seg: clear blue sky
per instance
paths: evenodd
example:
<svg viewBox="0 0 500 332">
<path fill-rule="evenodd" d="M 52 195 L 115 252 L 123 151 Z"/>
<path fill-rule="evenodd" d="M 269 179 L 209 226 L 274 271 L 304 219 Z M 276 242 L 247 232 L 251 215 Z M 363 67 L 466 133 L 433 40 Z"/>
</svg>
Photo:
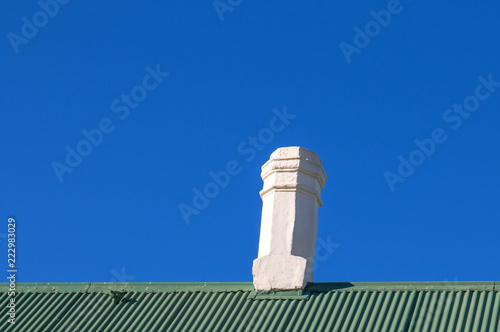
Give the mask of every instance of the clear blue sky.
<svg viewBox="0 0 500 332">
<path fill-rule="evenodd" d="M 0 246 L 6 252 L 7 217 L 16 217 L 18 282 L 148 281 L 252 281 L 251 264 L 257 255 L 261 207 L 260 167 L 277 147 L 298 145 L 317 152 L 329 177 L 321 196 L 324 202 L 319 214 L 319 242 L 315 281 L 408 281 L 499 280 L 500 222 L 500 4 L 496 2 L 373 1 L 361 4 L 344 1 L 295 2 L 209 1 L 61 1 L 5 1 L 1 6 L 1 119 Z M 228 184 L 221 182 L 208 200 L 193 205 L 194 189 L 202 191 L 230 163 L 234 168 Z"/>
</svg>

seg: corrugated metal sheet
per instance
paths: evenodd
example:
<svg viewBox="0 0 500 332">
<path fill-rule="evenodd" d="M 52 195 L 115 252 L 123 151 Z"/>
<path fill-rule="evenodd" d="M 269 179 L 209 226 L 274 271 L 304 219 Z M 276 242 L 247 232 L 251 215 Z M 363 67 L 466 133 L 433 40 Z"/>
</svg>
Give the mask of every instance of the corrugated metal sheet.
<svg viewBox="0 0 500 332">
<path fill-rule="evenodd" d="M 17 284 L 16 309 L 16 326 L 7 323 L 8 286 L 0 283 L 0 331 L 20 331 L 24 332 L 55 331 L 67 332 L 78 331 L 253 331 L 500 331 L 500 298 L 494 282 L 438 282 L 434 283 L 317 283 L 311 285 L 303 292 L 280 292 L 273 294 L 256 294 L 251 283 L 157 283 L 27 284 Z M 111 291 L 124 295 L 113 298 Z"/>
</svg>

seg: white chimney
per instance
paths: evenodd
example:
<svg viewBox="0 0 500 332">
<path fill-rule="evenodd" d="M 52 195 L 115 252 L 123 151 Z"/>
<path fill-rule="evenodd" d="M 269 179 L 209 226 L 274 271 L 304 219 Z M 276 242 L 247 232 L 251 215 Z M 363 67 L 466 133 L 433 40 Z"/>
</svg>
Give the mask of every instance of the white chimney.
<svg viewBox="0 0 500 332">
<path fill-rule="evenodd" d="M 287 147 L 278 149 L 270 155 L 270 160 L 263 165 L 261 176 L 264 182 L 263 189 L 260 193 L 263 203 L 258 258 L 254 260 L 253 267 L 254 286 L 256 290 L 269 290 L 302 289 L 309 283 L 313 281 L 313 266 L 316 244 L 318 224 L 318 209 L 322 204 L 320 194 L 327 178 L 318 155 L 311 151 L 301 147 Z"/>
</svg>

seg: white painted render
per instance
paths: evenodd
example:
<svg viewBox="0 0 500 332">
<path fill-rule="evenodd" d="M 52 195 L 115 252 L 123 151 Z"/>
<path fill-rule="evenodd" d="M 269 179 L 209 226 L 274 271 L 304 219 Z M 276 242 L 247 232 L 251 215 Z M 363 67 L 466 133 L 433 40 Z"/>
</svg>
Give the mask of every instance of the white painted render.
<svg viewBox="0 0 500 332">
<path fill-rule="evenodd" d="M 278 149 L 270 155 L 270 160 L 263 165 L 261 175 L 264 182 L 263 188 L 260 193 L 263 203 L 258 258 L 254 260 L 253 267 L 254 285 L 257 290 L 299 289 L 304 288 L 306 284 L 313 281 L 313 266 L 318 224 L 318 209 L 322 204 L 320 194 L 327 178 L 320 159 L 314 152 L 301 147 L 285 147 Z"/>
</svg>

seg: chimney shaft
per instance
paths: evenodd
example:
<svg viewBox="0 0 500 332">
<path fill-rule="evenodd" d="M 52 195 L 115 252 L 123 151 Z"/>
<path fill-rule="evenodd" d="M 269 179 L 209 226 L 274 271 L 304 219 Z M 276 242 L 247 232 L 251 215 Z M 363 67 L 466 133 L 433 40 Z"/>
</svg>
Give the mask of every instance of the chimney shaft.
<svg viewBox="0 0 500 332">
<path fill-rule="evenodd" d="M 314 152 L 300 147 L 286 147 L 278 149 L 270 155 L 270 160 L 263 165 L 261 175 L 264 182 L 263 189 L 260 193 L 263 203 L 258 258 L 254 260 L 253 267 L 254 285 L 256 290 L 302 289 L 308 283 L 313 281 L 313 266 L 316 243 L 318 220 L 318 209 L 322 204 L 320 193 L 327 178 L 320 159 Z"/>
</svg>

